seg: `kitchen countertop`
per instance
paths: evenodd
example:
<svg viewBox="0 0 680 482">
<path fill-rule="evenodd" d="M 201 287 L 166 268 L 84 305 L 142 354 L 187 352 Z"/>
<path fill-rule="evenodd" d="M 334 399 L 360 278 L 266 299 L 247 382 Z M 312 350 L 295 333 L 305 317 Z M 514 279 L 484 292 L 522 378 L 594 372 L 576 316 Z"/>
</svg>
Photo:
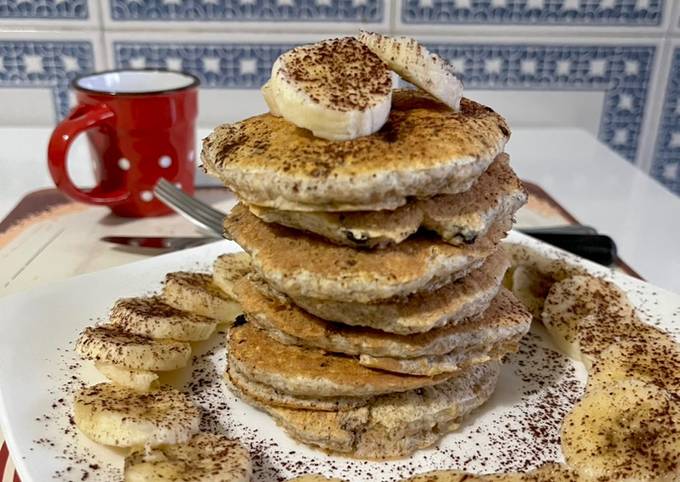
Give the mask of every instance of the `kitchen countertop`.
<svg viewBox="0 0 680 482">
<path fill-rule="evenodd" d="M 590 134 L 580 129 L 552 128 L 515 128 L 507 149 L 515 169 L 522 178 L 540 185 L 582 223 L 591 225 L 614 238 L 618 245 L 620 256 L 649 282 L 680 293 L 680 199 L 602 144 Z M 51 129 L 46 127 L 20 128 L 0 127 L 0 220 L 4 217 L 23 196 L 32 191 L 53 186 L 46 165 L 45 155 Z M 87 146 L 82 137 L 74 144 L 70 164 L 74 180 L 81 185 L 92 184 L 92 177 Z M 210 182 L 208 178 L 198 176 L 198 184 Z M 199 140 L 208 130 L 199 129 Z"/>
</svg>

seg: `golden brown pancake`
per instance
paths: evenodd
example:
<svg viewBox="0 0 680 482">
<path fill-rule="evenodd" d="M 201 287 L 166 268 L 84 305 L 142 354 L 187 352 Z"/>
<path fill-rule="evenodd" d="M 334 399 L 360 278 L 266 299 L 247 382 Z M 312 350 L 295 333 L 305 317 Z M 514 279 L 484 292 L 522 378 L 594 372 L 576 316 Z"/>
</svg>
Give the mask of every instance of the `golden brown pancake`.
<svg viewBox="0 0 680 482">
<path fill-rule="evenodd" d="M 460 112 L 455 112 L 421 90 L 394 90 L 391 113 L 385 125 L 375 134 L 347 141 L 331 141 L 313 137 L 310 132 L 271 114 L 263 114 L 232 124 L 225 124 L 216 128 L 203 142 L 202 159 L 205 172 L 219 178 L 245 202 L 259 206 L 298 211 L 347 211 L 393 209 L 406 203 L 408 197 L 429 197 L 437 194 L 465 192 L 504 148 L 510 134 L 506 121 L 491 109 L 468 99 L 462 99 Z"/>
<path fill-rule="evenodd" d="M 257 382 L 268 385 L 281 392 L 291 394 L 298 397 L 363 397 L 409 390 L 433 385 L 446 380 L 450 375 L 430 377 L 393 374 L 363 367 L 354 358 L 328 353 L 323 350 L 280 344 L 250 322 L 230 328 L 228 339 L 228 362 L 245 376 Z"/>
<path fill-rule="evenodd" d="M 361 458 L 380 459 L 406 456 L 418 449 L 433 445 L 444 435 L 457 429 L 464 417 L 487 400 L 493 392 L 500 372 L 499 364 L 491 362 L 473 367 L 440 384 L 404 392 L 378 396 L 370 400 L 368 406 L 339 411 L 302 410 L 279 407 L 264 403 L 251 396 L 246 387 L 242 387 L 228 378 L 232 391 L 250 404 L 269 413 L 284 430 L 296 440 L 328 450 Z"/>
<path fill-rule="evenodd" d="M 455 324 L 451 324 L 422 333 L 409 335 L 399 335 L 369 328 L 355 327 L 326 321 L 308 313 L 288 301 L 267 296 L 259 290 L 256 282 L 245 278 L 236 283 L 235 289 L 248 320 L 282 343 L 318 348 L 323 350 L 350 355 L 370 355 L 374 357 L 411 358 L 435 355 L 444 355 L 454 351 L 462 351 L 510 340 L 528 332 L 531 316 L 508 290 L 502 290 L 481 316 Z"/>
<path fill-rule="evenodd" d="M 466 275 L 437 289 L 420 291 L 407 296 L 399 297 L 367 303 L 338 301 L 294 295 L 290 297 L 295 304 L 322 319 L 354 326 L 364 326 L 402 335 L 419 333 L 423 333 L 448 324 L 454 325 L 467 318 L 475 317 L 483 312 L 498 292 L 504 272 L 509 265 L 503 252 L 499 249 L 487 258 L 480 267 L 471 271 Z"/>
<path fill-rule="evenodd" d="M 430 376 L 456 371 L 491 360 L 498 360 L 508 353 L 516 351 L 518 342 L 529 329 L 532 317 L 508 290 L 502 290 L 490 306 L 480 317 L 415 335 L 398 335 L 367 328 L 354 327 L 326 321 L 309 314 L 286 300 L 265 295 L 258 287 L 259 282 L 244 278 L 238 282 L 235 288 L 248 320 L 265 331 L 267 335 L 284 344 L 323 349 L 329 352 L 357 356 L 360 364 L 369 367 L 397 373 Z"/>
<path fill-rule="evenodd" d="M 280 407 L 311 410 L 330 411 L 346 410 L 363 406 L 367 404 L 370 398 L 354 397 L 299 397 L 277 390 L 270 386 L 251 380 L 230 364 L 227 367 L 224 377 L 231 385 L 237 386 L 240 390 L 248 393 L 250 397 L 255 399 L 259 402 L 274 406 Z"/>
<path fill-rule="evenodd" d="M 425 234 L 414 236 L 399 244 L 386 249 L 370 252 L 332 244 L 319 237 L 281 226 L 262 222 L 240 203 L 231 212 L 225 221 L 225 230 L 251 257 L 253 268 L 275 289 L 293 297 L 302 296 L 323 299 L 359 302 L 366 302 L 406 295 L 419 291 L 436 289 L 478 268 L 494 250 L 512 224 L 512 219 L 507 219 L 493 227 L 486 236 L 467 246 L 454 246 Z"/>
<path fill-rule="evenodd" d="M 473 318 L 485 311 L 499 290 L 501 280 L 509 264 L 501 249 L 486 259 L 483 265 L 466 276 L 435 290 L 416 293 L 406 297 L 395 298 L 369 304 L 353 302 L 340 302 L 300 297 L 291 298 L 273 289 L 254 273 L 250 277 L 250 282 L 267 298 L 277 299 L 279 303 L 293 303 L 308 313 L 307 317 L 314 315 L 321 319 L 357 327 L 361 326 L 401 335 L 424 333 L 445 325 L 456 325 L 464 320 Z M 248 293 L 241 291 L 240 296 L 244 303 L 254 299 Z M 250 312 L 258 312 L 254 306 L 250 306 Z"/>
<path fill-rule="evenodd" d="M 456 194 L 444 194 L 425 199 L 412 199 L 406 204 L 394 210 L 346 212 L 319 212 L 286 211 L 249 204 L 250 211 L 265 222 L 275 223 L 317 234 L 336 244 L 362 248 L 378 248 L 399 243 L 422 228 L 435 232 L 446 242 L 456 245 L 469 244 L 485 234 L 494 223 L 515 213 L 528 200 L 526 191 L 509 164 L 509 157 L 503 153 L 498 156 L 494 162 L 479 178 L 469 190 Z"/>
<path fill-rule="evenodd" d="M 500 361 L 507 354 L 517 352 L 521 336 L 517 336 L 510 340 L 484 346 L 471 348 L 461 352 L 455 351 L 442 355 L 436 355 L 405 359 L 406 358 L 373 357 L 369 355 L 361 355 L 359 361 L 362 366 L 373 368 L 395 373 L 426 376 L 434 376 L 445 373 L 458 373 L 468 368 L 492 361 Z"/>
</svg>

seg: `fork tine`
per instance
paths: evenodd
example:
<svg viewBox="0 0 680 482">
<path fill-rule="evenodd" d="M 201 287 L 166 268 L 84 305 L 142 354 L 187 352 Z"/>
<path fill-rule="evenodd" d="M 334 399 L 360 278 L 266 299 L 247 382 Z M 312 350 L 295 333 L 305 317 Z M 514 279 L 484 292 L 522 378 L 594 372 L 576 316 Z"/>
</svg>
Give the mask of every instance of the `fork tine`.
<svg viewBox="0 0 680 482">
<path fill-rule="evenodd" d="M 226 214 L 222 212 L 215 210 L 206 204 L 194 198 L 189 196 L 184 193 L 177 193 L 173 192 L 168 194 L 174 197 L 175 199 L 183 201 L 188 207 L 192 208 L 210 218 L 220 223 L 222 223 Z"/>
<path fill-rule="evenodd" d="M 188 203 L 205 212 L 219 218 L 224 218 L 225 214 L 222 212 L 213 208 L 207 204 L 189 195 L 164 179 L 160 183 L 159 181 L 158 187 L 169 194 L 175 195 L 178 198 L 184 199 Z"/>
<path fill-rule="evenodd" d="M 226 215 L 225 213 L 215 209 L 199 200 L 186 194 L 175 186 L 164 180 L 157 185 L 159 192 L 164 193 L 168 197 L 176 200 L 203 213 L 221 223 Z"/>
<path fill-rule="evenodd" d="M 207 228 L 222 236 L 223 230 L 223 221 L 225 214 L 193 198 L 177 188 L 162 178 L 153 189 L 158 198 L 183 216 L 205 228 Z"/>
<path fill-rule="evenodd" d="M 222 225 L 213 219 L 209 218 L 202 214 L 197 212 L 181 203 L 174 200 L 168 199 L 159 194 L 159 198 L 176 212 L 194 224 L 195 224 L 204 229 L 207 229 L 215 234 L 222 235 L 223 231 Z"/>
<path fill-rule="evenodd" d="M 164 180 L 163 180 L 157 184 L 157 190 L 178 201 L 181 201 L 217 219 L 222 219 L 226 214 L 217 210 L 193 197 L 189 196 L 180 189 Z"/>
<path fill-rule="evenodd" d="M 188 215 L 193 216 L 205 224 L 207 224 L 216 231 L 221 232 L 223 223 L 224 216 L 220 215 L 221 216 L 214 215 L 201 209 L 181 198 L 176 198 L 171 196 L 167 196 L 165 193 L 161 193 L 168 201 L 178 206 Z"/>
<path fill-rule="evenodd" d="M 171 205 L 172 209 L 186 219 L 204 229 L 206 229 L 215 234 L 221 236 L 223 235 L 223 228 L 221 224 L 215 222 L 214 220 L 206 218 L 202 215 L 195 212 L 181 205 L 172 205 L 171 201 L 167 205 Z"/>
<path fill-rule="evenodd" d="M 198 211 L 186 204 L 183 200 L 174 198 L 164 193 L 158 192 L 159 199 L 160 199 L 168 204 L 172 207 L 186 215 L 195 219 L 204 225 L 216 231 L 221 231 L 222 221 L 207 215 L 200 211 Z"/>
</svg>

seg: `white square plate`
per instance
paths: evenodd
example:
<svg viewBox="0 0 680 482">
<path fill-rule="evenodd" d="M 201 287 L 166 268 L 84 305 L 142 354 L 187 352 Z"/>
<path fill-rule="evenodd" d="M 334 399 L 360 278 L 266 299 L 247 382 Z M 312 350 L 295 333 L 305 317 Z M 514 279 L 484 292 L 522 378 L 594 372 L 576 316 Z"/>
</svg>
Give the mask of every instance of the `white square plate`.
<svg viewBox="0 0 680 482">
<path fill-rule="evenodd" d="M 184 388 L 205 410 L 203 429 L 217 431 L 239 438 L 251 451 L 256 468 L 256 480 L 279 480 L 312 471 L 351 480 L 388 480 L 434 469 L 456 468 L 478 473 L 530 469 L 546 461 L 562 459 L 559 447 L 559 428 L 562 418 L 581 395 L 586 375 L 583 366 L 555 352 L 539 326 L 534 328 L 523 342 L 519 353 L 508 357 L 497 390 L 487 404 L 471 416 L 457 432 L 446 436 L 435 448 L 420 451 L 407 459 L 384 462 L 366 462 L 328 455 L 292 441 L 268 416 L 239 401 L 222 382 L 225 360 L 223 336 L 197 349 L 193 367 L 169 380 Z M 70 279 L 0 300 L 0 422 L 23 482 L 43 482 L 49 480 L 120 480 L 124 452 L 97 446 L 78 433 L 69 418 L 72 394 L 79 386 L 103 380 L 89 363 L 80 361 L 72 352 L 74 341 L 85 326 L 104 320 L 111 305 L 119 297 L 146 294 L 159 288 L 166 272 L 178 270 L 207 270 L 217 255 L 240 249 L 233 243 L 224 241 Z M 549 258 L 561 258 L 613 281 L 626 290 L 644 320 L 672 332 L 677 339 L 680 332 L 680 296 L 582 260 L 514 232 L 507 240 L 534 248 Z"/>
</svg>

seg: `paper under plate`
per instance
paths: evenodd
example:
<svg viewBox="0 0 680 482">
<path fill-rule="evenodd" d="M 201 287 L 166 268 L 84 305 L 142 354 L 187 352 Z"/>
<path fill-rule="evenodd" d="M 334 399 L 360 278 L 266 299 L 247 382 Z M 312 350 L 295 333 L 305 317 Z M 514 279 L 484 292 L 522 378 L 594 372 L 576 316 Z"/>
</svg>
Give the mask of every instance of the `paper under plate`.
<svg viewBox="0 0 680 482">
<path fill-rule="evenodd" d="M 440 468 L 455 468 L 479 473 L 530 469 L 545 461 L 562 460 L 559 445 L 559 428 L 562 418 L 582 394 L 586 376 L 583 367 L 556 352 L 539 327 L 534 327 L 522 344 L 520 352 L 511 356 L 504 366 L 498 388 L 488 403 L 474 413 L 458 432 L 446 436 L 435 448 L 419 451 L 410 458 L 385 462 L 359 461 L 326 454 L 294 442 L 266 415 L 241 402 L 227 389 L 222 379 L 226 359 L 221 335 L 211 344 L 202 345 L 192 367 L 171 381 L 185 388 L 204 409 L 203 428 L 238 438 L 250 449 L 255 465 L 255 481 L 280 480 L 312 471 L 351 480 L 389 480 Z M 104 319 L 111 305 L 118 297 L 145 294 L 158 289 L 166 272 L 177 270 L 208 270 L 216 255 L 240 249 L 233 243 L 224 241 L 66 280 L 0 300 L 0 422 L 23 482 L 43 482 L 49 480 L 120 480 L 124 452 L 98 446 L 79 434 L 69 417 L 72 392 L 80 386 L 103 380 L 88 362 L 81 362 L 72 352 L 74 341 L 83 327 Z M 678 335 L 680 330 L 680 296 L 581 260 L 519 234 L 512 232 L 507 241 L 532 247 L 549 257 L 558 257 L 618 283 L 627 292 L 645 320 Z"/>
</svg>

